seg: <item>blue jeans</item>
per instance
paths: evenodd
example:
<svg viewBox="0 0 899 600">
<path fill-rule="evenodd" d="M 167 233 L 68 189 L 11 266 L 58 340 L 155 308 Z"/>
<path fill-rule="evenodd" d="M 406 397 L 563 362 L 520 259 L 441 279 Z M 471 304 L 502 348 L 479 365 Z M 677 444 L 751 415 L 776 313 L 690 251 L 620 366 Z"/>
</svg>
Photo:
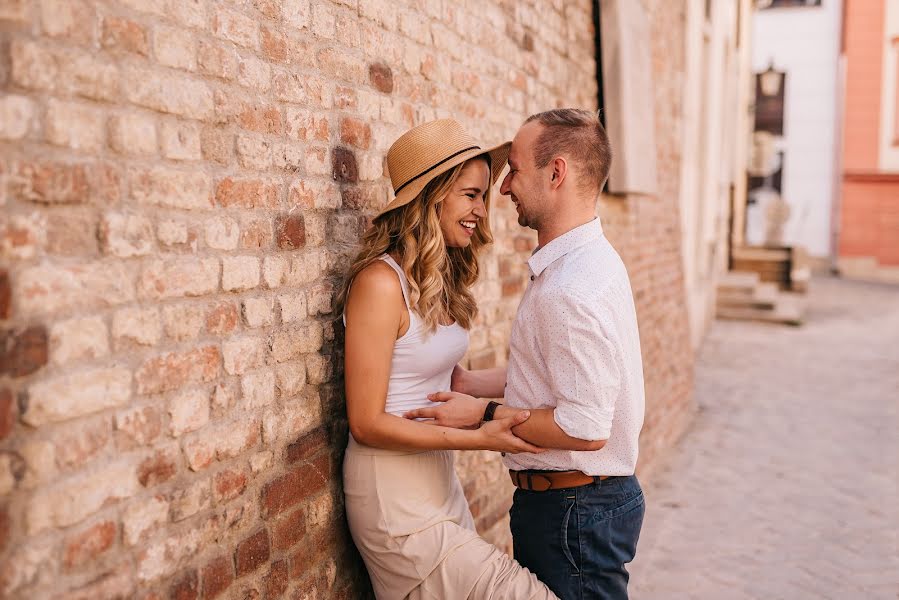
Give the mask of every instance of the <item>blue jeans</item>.
<svg viewBox="0 0 899 600">
<path fill-rule="evenodd" d="M 629 575 L 625 567 L 634 557 L 645 510 L 644 496 L 635 475 L 610 478 L 580 487 L 539 492 L 516 489 L 510 512 L 514 557 L 564 600 L 626 600 Z"/>
</svg>

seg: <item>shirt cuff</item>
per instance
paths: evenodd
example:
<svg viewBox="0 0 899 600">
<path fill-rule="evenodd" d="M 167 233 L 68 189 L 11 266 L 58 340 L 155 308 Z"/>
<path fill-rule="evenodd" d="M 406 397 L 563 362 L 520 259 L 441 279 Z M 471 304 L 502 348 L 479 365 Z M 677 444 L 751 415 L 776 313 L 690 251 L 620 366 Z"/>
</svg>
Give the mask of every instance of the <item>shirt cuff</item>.
<svg viewBox="0 0 899 600">
<path fill-rule="evenodd" d="M 568 436 L 585 441 L 596 441 L 609 439 L 611 431 L 612 419 L 612 413 L 597 408 L 588 413 L 575 406 L 560 405 L 556 407 L 553 414 L 555 422 Z"/>
</svg>

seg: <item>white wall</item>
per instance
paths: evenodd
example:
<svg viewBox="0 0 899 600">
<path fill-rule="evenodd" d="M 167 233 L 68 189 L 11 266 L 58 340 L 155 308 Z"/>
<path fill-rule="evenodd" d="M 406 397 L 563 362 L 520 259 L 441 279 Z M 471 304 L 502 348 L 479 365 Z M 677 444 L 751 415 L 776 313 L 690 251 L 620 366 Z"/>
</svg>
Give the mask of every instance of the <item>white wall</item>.
<svg viewBox="0 0 899 600">
<path fill-rule="evenodd" d="M 776 69 L 787 73 L 786 85 L 783 144 L 778 146 L 786 151 L 781 193 L 792 209 L 784 234 L 786 244 L 804 246 L 812 256 L 828 257 L 830 250 L 831 205 L 836 192 L 834 175 L 837 146 L 837 79 L 841 18 L 841 0 L 823 0 L 822 6 L 772 9 L 755 12 L 753 17 L 752 64 L 754 72 L 764 71 L 772 60 Z"/>
<path fill-rule="evenodd" d="M 899 172 L 899 147 L 895 135 L 897 130 L 896 123 L 899 118 L 899 108 L 897 100 L 899 81 L 899 0 L 887 0 L 886 9 L 886 21 L 884 31 L 884 51 L 881 99 L 881 114 L 879 166 L 882 171 L 891 172 Z"/>
</svg>

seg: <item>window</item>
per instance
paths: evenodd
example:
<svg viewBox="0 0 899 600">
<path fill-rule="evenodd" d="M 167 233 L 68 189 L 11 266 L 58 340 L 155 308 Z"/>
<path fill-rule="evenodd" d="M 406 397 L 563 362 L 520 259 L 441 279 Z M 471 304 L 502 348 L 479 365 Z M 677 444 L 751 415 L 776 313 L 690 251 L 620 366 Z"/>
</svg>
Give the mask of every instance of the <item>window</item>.
<svg viewBox="0 0 899 600">
<path fill-rule="evenodd" d="M 804 7 L 821 6 L 821 0 L 756 0 L 756 8 L 760 10 L 775 8 L 790 7 Z"/>
<path fill-rule="evenodd" d="M 786 73 L 777 73 L 770 68 L 769 72 L 757 74 L 756 79 L 755 114 L 755 131 L 767 131 L 775 135 L 783 135 L 783 123 Z M 771 75 L 780 76 L 779 85 L 771 86 L 776 89 L 763 89 L 763 78 Z"/>
</svg>

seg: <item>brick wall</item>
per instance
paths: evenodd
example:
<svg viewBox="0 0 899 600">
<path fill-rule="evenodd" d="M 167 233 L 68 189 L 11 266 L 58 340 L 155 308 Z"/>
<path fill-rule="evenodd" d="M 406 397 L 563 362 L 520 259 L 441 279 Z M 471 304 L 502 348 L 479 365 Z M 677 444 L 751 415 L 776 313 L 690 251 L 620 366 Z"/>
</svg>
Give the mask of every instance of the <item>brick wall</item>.
<svg viewBox="0 0 899 600">
<path fill-rule="evenodd" d="M 414 123 L 451 114 L 489 142 L 509 138 L 529 113 L 559 105 L 596 106 L 590 2 L 387 0 L 8 0 L 0 5 L 3 93 L 0 99 L 0 257 L 0 310 L 4 342 L 0 364 L 0 596 L 26 598 L 366 597 L 368 584 L 343 522 L 339 464 L 347 433 L 341 388 L 339 328 L 334 327 L 333 301 L 339 275 L 368 215 L 387 198 L 383 156 L 391 141 Z M 644 444 L 648 458 L 672 439 L 689 395 L 689 349 L 678 253 L 675 179 L 664 184 L 664 198 L 607 199 L 602 205 L 610 237 L 621 246 L 632 273 L 643 335 L 650 412 Z M 478 368 L 504 363 L 510 325 L 525 279 L 525 259 L 536 238 L 518 228 L 509 202 L 499 198 L 493 212 L 497 240 L 477 289 L 482 311 L 471 337 L 470 365 Z M 509 488 L 496 456 L 472 453 L 459 456 L 459 468 L 481 531 L 505 546 Z M 655 14 L 657 74 L 667 72 L 669 25 L 678 26 L 676 10 Z M 661 148 L 673 133 L 660 136 L 660 173 L 677 174 L 676 158 Z M 661 133 L 679 117 L 668 107 L 658 118 Z M 677 85 L 676 70 L 664 89 Z M 657 106 L 668 106 L 657 89 Z"/>
</svg>

